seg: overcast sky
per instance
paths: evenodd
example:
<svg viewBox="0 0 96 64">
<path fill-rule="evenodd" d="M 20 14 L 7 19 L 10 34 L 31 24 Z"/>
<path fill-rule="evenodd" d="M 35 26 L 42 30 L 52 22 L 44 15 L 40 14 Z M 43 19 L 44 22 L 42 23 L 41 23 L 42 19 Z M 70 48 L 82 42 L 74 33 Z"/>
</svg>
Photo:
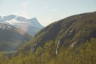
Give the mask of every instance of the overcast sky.
<svg viewBox="0 0 96 64">
<path fill-rule="evenodd" d="M 87 12 L 89 12 L 96 11 L 96 0 L 0 0 L 0 16 L 4 16 L 12 14 L 14 14 L 22 16 L 29 18 L 36 17 L 42 25 L 46 26 L 53 22 L 66 17 L 69 16 L 76 14 Z"/>
</svg>

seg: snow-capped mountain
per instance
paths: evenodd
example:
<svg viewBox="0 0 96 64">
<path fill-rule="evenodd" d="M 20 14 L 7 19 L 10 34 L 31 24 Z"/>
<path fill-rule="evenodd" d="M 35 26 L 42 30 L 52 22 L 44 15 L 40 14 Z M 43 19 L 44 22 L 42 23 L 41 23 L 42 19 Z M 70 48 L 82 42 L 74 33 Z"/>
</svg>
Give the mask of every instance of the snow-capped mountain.
<svg viewBox="0 0 96 64">
<path fill-rule="evenodd" d="M 16 51 L 17 49 L 18 48 L 26 42 L 30 40 L 37 32 L 43 28 L 44 27 L 40 24 L 36 18 L 29 19 L 19 16 L 14 15 L 11 15 L 2 17 L 0 15 L 0 51 Z"/>
<path fill-rule="evenodd" d="M 9 16 L 0 17 L 0 22 L 4 22 L 8 23 L 13 26 L 17 28 L 18 28 L 19 31 L 24 33 L 28 33 L 28 34 L 33 36 L 44 27 L 38 22 L 38 20 L 36 18 L 28 19 L 24 17 L 20 16 L 13 15 L 9 15 Z"/>
</svg>

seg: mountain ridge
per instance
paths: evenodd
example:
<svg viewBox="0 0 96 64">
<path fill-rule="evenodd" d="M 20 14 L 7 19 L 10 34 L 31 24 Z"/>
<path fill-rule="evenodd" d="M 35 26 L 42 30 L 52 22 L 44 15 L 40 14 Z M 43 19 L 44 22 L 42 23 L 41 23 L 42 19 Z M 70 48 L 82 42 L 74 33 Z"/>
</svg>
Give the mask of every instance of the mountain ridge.
<svg viewBox="0 0 96 64">
<path fill-rule="evenodd" d="M 29 45 L 28 48 L 31 48 L 32 47 L 31 44 L 34 44 L 33 48 L 38 48 L 40 46 L 42 47 L 43 45 L 52 40 L 55 40 L 56 43 L 59 39 L 60 41 L 60 48 L 61 46 L 61 45 L 69 47 L 70 46 L 74 46 L 72 47 L 82 44 L 83 42 L 87 42 L 85 41 L 92 39 L 90 38 L 95 38 L 96 36 L 96 29 L 95 31 L 96 27 L 96 21 L 94 21 L 96 17 L 96 12 L 92 12 L 94 13 L 87 13 L 71 16 L 66 18 L 51 24 L 43 29 L 37 34 L 36 35 L 33 39 L 34 40 L 27 45 Z M 26 50 L 26 45 L 25 48 Z"/>
<path fill-rule="evenodd" d="M 43 27 L 43 25 L 41 25 L 37 19 L 38 18 L 33 18 L 29 19 L 21 16 L 12 15 L 8 15 L 8 16 L 1 17 L 0 19 L 0 23 L 4 23 L 2 22 L 6 23 L 10 23 L 8 24 L 12 25 L 17 28 L 20 30 L 25 32 L 25 31 L 32 36 L 34 36 L 38 31 L 39 33 L 39 29 L 40 31 Z M 21 29 L 19 29 L 19 28 L 20 28 Z"/>
<path fill-rule="evenodd" d="M 32 38 L 36 33 L 40 31 L 43 27 L 38 21 L 36 18 L 28 19 L 24 17 L 18 16 L 18 17 L 15 15 L 8 15 L 10 16 L 5 16 L 0 18 L 0 51 L 5 51 L 5 52 L 9 50 L 9 52 L 12 51 L 17 51 L 17 50 L 20 46 L 24 44 Z"/>
</svg>

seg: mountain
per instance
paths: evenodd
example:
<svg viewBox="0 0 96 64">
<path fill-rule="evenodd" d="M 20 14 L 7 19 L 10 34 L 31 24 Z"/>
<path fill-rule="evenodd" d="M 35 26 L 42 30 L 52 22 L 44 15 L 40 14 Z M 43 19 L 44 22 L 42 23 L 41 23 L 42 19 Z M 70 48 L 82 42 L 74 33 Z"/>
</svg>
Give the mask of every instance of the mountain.
<svg viewBox="0 0 96 64">
<path fill-rule="evenodd" d="M 10 16 L 5 16 L 0 18 L 0 22 L 4 22 L 12 19 L 16 17 L 15 15 L 8 15 Z"/>
<path fill-rule="evenodd" d="M 24 62 L 27 64 L 29 61 L 29 63 L 38 64 L 38 63 L 45 64 L 60 64 L 58 63 L 65 64 L 94 64 L 96 63 L 95 59 L 96 61 L 96 50 L 95 52 L 96 48 L 96 12 L 92 12 L 88 13 L 80 14 L 68 17 L 55 22 L 51 24 L 43 29 L 37 34 L 36 35 L 32 40 L 33 41 L 31 41 L 23 46 L 24 47 L 20 49 L 22 50 L 20 51 L 22 55 L 27 56 L 24 58 L 28 59 Z M 30 60 L 34 60 L 35 61 L 30 61 Z M 22 58 L 22 56 L 18 56 L 20 57 Z M 22 61 L 24 60 L 20 60 Z"/>
<path fill-rule="evenodd" d="M 53 23 L 42 30 L 34 37 L 32 42 L 29 44 L 33 43 L 32 44 L 34 43 L 35 44 L 34 47 L 37 48 L 40 46 L 44 46 L 42 45 L 46 44 L 46 42 L 55 41 L 59 46 L 60 47 L 64 46 L 65 47 L 74 47 L 78 46 L 82 44 L 88 40 L 90 40 L 92 38 L 96 38 L 96 20 L 95 22 L 96 18 L 96 12 L 92 13 L 88 13 L 76 15 L 63 19 L 54 23 Z M 28 49 L 30 46 L 32 45 L 28 46 Z"/>
<path fill-rule="evenodd" d="M 2 61 L 1 62 L 1 64 L 13 64 L 13 63 L 18 64 L 96 64 L 96 12 L 89 12 L 91 13 L 86 13 L 75 15 L 62 19 L 51 24 L 43 29 L 37 34 L 32 39 L 32 40 L 23 45 L 18 51 L 17 53 L 10 58 L 6 57 L 8 58 L 5 57 L 2 55 L 0 60 L 6 61 L 2 63 Z M 3 58 L 5 58 L 4 60 Z"/>
<path fill-rule="evenodd" d="M 23 45 L 25 41 L 26 43 L 29 39 L 30 41 L 30 38 L 28 34 L 27 33 L 25 34 L 21 34 L 16 27 L 13 26 L 7 23 L 0 23 L 0 51 L 10 51 L 8 52 L 13 51 L 15 51 L 22 43 Z"/>
<path fill-rule="evenodd" d="M 19 47 L 27 41 L 29 41 L 36 33 L 40 31 L 43 27 L 38 21 L 36 18 L 28 19 L 24 17 L 20 16 L 13 15 L 9 15 L 9 16 L 0 17 L 0 51 L 13 51 L 17 50 L 18 46 Z"/>
<path fill-rule="evenodd" d="M 29 35 L 33 36 L 44 27 L 38 22 L 38 20 L 36 18 L 28 19 L 24 17 L 20 16 L 12 15 L 8 15 L 10 16 L 5 16 L 0 18 L 0 22 L 6 22 L 14 26 L 19 29 L 19 30 L 23 32 L 27 32 Z"/>
</svg>

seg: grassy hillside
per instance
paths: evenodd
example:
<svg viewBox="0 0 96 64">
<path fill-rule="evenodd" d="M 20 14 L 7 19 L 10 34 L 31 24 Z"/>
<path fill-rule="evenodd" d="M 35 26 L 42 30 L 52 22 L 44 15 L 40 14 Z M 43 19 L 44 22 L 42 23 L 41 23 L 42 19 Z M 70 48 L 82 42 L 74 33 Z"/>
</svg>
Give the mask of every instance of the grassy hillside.
<svg viewBox="0 0 96 64">
<path fill-rule="evenodd" d="M 1 62 L 0 64 L 92 64 L 96 64 L 96 50 L 95 52 L 96 48 L 96 13 L 94 12 L 92 13 L 88 13 L 76 15 L 63 19 L 52 24 L 40 31 L 33 39 L 33 40 L 23 46 L 19 51 L 19 52 L 11 57 L 10 56 L 6 57 L 6 56 L 1 54 L 0 58 L 0 62 Z M 5 62 L 2 62 L 3 61 Z"/>
<path fill-rule="evenodd" d="M 39 53 L 42 51 L 42 48 L 40 48 L 34 53 L 30 51 L 29 53 L 28 51 L 28 54 L 23 53 L 23 52 L 18 54 L 17 56 L 14 56 L 10 58 L 8 57 L 3 56 L 5 55 L 0 55 L 0 64 L 60 64 L 58 63 L 65 64 L 95 64 L 96 62 L 96 50 L 95 52 L 96 48 L 96 37 L 95 39 L 91 39 L 91 40 L 86 42 L 82 45 L 79 47 L 74 49 L 72 48 L 65 49 L 67 48 L 62 48 L 59 50 L 59 54 L 58 55 L 54 55 L 53 49 L 54 49 L 54 47 L 52 48 L 49 44 L 49 46 L 47 45 L 48 48 L 47 49 L 43 49 L 44 53 L 42 54 Z"/>
</svg>

